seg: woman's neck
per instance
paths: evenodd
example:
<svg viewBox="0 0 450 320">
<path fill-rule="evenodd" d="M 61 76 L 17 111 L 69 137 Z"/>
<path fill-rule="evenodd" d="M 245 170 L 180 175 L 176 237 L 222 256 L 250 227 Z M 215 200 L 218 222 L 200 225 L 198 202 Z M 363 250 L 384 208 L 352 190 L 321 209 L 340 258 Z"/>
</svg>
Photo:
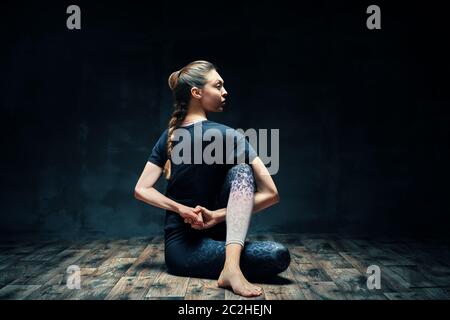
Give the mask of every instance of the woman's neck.
<svg viewBox="0 0 450 320">
<path fill-rule="evenodd" d="M 183 122 L 183 123 L 187 123 L 200 120 L 207 120 L 207 116 L 204 110 L 203 109 L 199 109 L 195 110 L 192 108 L 190 108 Z"/>
</svg>

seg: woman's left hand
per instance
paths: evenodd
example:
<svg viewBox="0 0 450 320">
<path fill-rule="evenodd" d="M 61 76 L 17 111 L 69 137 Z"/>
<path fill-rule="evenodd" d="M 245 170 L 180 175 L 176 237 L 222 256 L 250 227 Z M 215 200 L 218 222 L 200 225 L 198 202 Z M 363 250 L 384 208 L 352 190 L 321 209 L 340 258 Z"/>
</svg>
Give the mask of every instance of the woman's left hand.
<svg viewBox="0 0 450 320">
<path fill-rule="evenodd" d="M 203 227 L 202 227 L 198 225 L 191 224 L 191 228 L 199 230 L 206 229 L 210 228 L 219 223 L 223 221 L 217 213 L 216 211 L 212 211 L 200 206 L 196 206 L 195 208 L 196 210 L 200 210 L 200 214 L 202 215 L 203 221 Z"/>
</svg>

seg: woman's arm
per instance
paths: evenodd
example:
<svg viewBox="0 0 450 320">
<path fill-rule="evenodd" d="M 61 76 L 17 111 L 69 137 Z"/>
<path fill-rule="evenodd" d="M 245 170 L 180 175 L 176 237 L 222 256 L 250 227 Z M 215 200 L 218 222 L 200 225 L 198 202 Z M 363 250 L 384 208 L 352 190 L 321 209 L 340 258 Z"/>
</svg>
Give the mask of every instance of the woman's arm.
<svg viewBox="0 0 450 320">
<path fill-rule="evenodd" d="M 269 172 L 264 164 L 259 157 L 256 157 L 251 164 L 253 169 L 257 189 L 255 193 L 253 213 L 258 212 L 275 204 L 279 202 L 280 200 L 279 194 L 274 182 Z"/>
<path fill-rule="evenodd" d="M 181 204 L 165 196 L 153 187 L 160 177 L 163 171 L 162 168 L 148 161 L 136 185 L 134 194 L 135 198 L 151 205 L 180 214 L 184 218 L 192 218 L 200 224 L 202 224 L 201 215 L 198 214 L 198 210 L 196 211 L 192 208 Z"/>
</svg>

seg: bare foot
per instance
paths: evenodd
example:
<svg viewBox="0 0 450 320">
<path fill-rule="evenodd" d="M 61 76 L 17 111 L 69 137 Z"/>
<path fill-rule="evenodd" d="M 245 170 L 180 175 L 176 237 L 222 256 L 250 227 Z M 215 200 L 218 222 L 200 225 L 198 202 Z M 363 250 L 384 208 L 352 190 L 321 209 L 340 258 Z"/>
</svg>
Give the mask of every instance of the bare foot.
<svg viewBox="0 0 450 320">
<path fill-rule="evenodd" d="M 259 287 L 254 285 L 247 281 L 247 280 L 244 276 L 239 268 L 234 268 L 224 267 L 219 277 L 218 282 L 218 286 L 224 288 L 231 287 L 234 293 L 245 297 L 249 297 L 258 296 L 262 294 L 262 289 Z"/>
</svg>

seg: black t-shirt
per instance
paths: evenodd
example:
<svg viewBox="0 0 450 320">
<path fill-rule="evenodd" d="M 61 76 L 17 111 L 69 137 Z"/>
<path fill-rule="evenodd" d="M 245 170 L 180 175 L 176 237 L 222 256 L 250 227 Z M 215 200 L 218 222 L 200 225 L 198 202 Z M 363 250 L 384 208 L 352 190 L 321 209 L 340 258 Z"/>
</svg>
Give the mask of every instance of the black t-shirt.
<svg viewBox="0 0 450 320">
<path fill-rule="evenodd" d="M 257 155 L 254 149 L 243 134 L 225 125 L 208 120 L 203 120 L 187 126 L 180 127 L 182 134 L 175 134 L 179 141 L 173 141 L 173 151 L 171 159 L 171 175 L 167 183 L 165 195 L 171 199 L 184 205 L 193 207 L 200 205 L 212 210 L 218 209 L 216 205 L 216 201 L 228 170 L 237 163 L 251 163 Z M 167 159 L 167 141 L 168 129 L 166 129 L 155 144 L 147 161 L 163 168 Z M 184 224 L 180 216 L 170 211 L 165 212 L 172 215 L 167 219 L 165 229 L 182 226 Z M 211 159 L 206 159 L 208 154 L 213 155 L 216 163 L 212 163 Z M 183 157 L 183 161 L 177 160 L 175 153 Z M 190 145 L 190 150 L 180 146 L 185 146 Z M 186 137 L 186 143 L 179 145 Z M 214 142 L 217 148 L 213 148 Z"/>
</svg>

